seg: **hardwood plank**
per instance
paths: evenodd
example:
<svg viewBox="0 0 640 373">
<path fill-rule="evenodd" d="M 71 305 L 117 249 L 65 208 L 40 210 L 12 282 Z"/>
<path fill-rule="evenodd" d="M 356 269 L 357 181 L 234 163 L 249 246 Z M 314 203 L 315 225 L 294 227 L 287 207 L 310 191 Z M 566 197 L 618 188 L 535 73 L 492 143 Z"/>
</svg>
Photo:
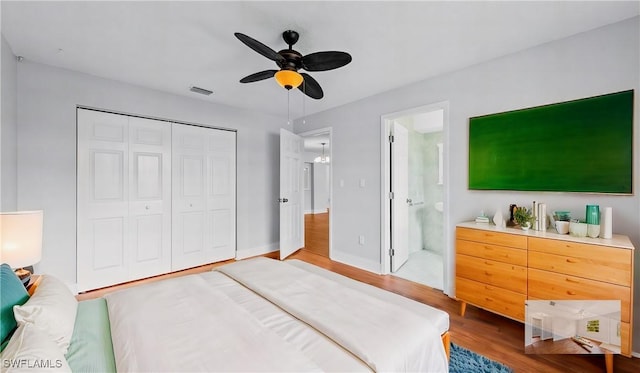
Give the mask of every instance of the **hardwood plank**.
<svg viewBox="0 0 640 373">
<path fill-rule="evenodd" d="M 305 250 L 329 258 L 329 213 L 305 214 L 305 245 L 303 249 Z"/>
<path fill-rule="evenodd" d="M 605 359 L 603 355 L 541 355 L 524 353 L 524 327 L 521 323 L 469 305 L 465 317 L 459 315 L 459 302 L 444 295 L 442 291 L 431 288 L 427 286 L 389 275 L 379 275 L 340 263 L 332 261 L 327 257 L 319 255 L 301 249 L 290 257 L 304 261 L 371 285 L 388 290 L 448 312 L 450 319 L 450 334 L 451 342 L 509 366 L 516 372 L 552 372 L 563 373 L 568 372 L 597 373 L 605 371 Z M 189 274 L 203 272 L 228 262 L 219 262 L 179 272 L 94 291 L 79 295 L 77 299 L 89 299 L 99 297 L 111 291 L 144 283 Z M 633 373 L 639 371 L 640 363 L 637 358 L 629 358 L 619 355 L 613 355 L 614 365 L 616 373 Z M 272 258 L 277 258 L 278 252 L 265 255 Z"/>
</svg>

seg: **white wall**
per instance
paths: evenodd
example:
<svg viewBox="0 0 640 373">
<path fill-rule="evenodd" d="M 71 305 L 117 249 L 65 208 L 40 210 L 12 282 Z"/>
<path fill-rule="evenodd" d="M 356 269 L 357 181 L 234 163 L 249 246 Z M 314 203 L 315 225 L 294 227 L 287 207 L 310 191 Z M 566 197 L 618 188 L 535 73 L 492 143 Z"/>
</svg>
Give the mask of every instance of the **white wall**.
<svg viewBox="0 0 640 373">
<path fill-rule="evenodd" d="M 0 108 L 1 116 L 0 139 L 1 160 L 0 169 L 0 211 L 15 211 L 17 208 L 17 133 L 17 65 L 16 58 L 5 38 L 1 35 L 1 48 L 0 52 L 1 58 L 1 97 Z"/>
<path fill-rule="evenodd" d="M 635 196 L 594 195 L 567 193 L 542 193 L 470 191 L 467 185 L 468 155 L 468 118 L 475 116 L 559 102 L 631 89 L 636 89 L 634 128 L 634 165 L 639 164 L 638 117 L 640 110 L 640 16 L 622 22 L 529 49 L 468 68 L 443 75 L 307 117 L 294 123 L 298 133 L 326 127 L 333 127 L 332 153 L 333 181 L 333 258 L 376 271 L 380 270 L 381 184 L 381 159 L 380 116 L 436 102 L 450 101 L 449 158 L 445 160 L 450 200 L 446 207 L 450 218 L 445 224 L 445 233 L 452 243 L 456 223 L 470 220 L 482 210 L 493 214 L 498 206 L 507 217 L 509 204 L 529 205 L 533 200 L 545 202 L 551 211 L 559 209 L 571 211 L 575 217 L 583 216 L 586 204 L 591 203 L 613 207 L 614 233 L 629 235 L 634 245 L 640 249 L 640 197 L 637 192 L 640 179 L 640 172 L 634 172 Z M 635 320 L 640 320 L 640 271 L 635 272 Z M 636 326 L 634 333 L 636 352 L 640 347 L 640 328 Z M 449 277 L 445 282 L 446 292 L 453 293 L 453 283 Z M 358 235 L 364 235 L 366 244 L 358 246 Z M 366 181 L 365 188 L 358 187 L 360 178 Z M 454 255 L 454 247 L 447 247 L 450 258 Z M 636 268 L 640 268 L 640 255 L 636 255 Z M 450 274 L 454 272 L 454 261 L 450 260 Z"/>
<path fill-rule="evenodd" d="M 278 249 L 278 179 L 279 129 L 281 124 L 286 125 L 285 119 L 257 114 L 200 100 L 165 93 L 40 64 L 25 61 L 18 64 L 18 208 L 23 209 L 43 209 L 45 213 L 43 258 L 35 270 L 56 275 L 68 283 L 75 283 L 76 259 L 76 106 L 80 105 L 128 113 L 220 127 L 237 129 L 237 245 L 239 258 Z"/>
</svg>

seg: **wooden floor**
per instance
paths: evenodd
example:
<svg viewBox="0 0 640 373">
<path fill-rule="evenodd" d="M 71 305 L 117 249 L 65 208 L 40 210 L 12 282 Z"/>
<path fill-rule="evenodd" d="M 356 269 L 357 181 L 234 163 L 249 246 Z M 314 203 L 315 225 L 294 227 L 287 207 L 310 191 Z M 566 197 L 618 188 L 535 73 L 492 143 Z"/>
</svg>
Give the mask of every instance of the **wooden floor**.
<svg viewBox="0 0 640 373">
<path fill-rule="evenodd" d="M 590 341 L 592 345 L 591 347 L 581 345 L 575 342 L 571 338 L 567 338 L 559 340 L 547 339 L 549 340 L 541 340 L 540 337 L 533 338 L 533 343 L 525 347 L 525 353 L 530 353 L 547 354 L 552 353 L 575 354 L 581 354 L 585 355 L 590 354 L 601 354 L 606 353 L 599 347 L 601 343 L 597 341 L 591 340 Z"/>
<path fill-rule="evenodd" d="M 603 355 L 540 355 L 524 353 L 524 329 L 523 324 L 468 305 L 465 317 L 459 317 L 459 303 L 438 290 L 397 277 L 378 275 L 339 263 L 322 256 L 301 249 L 290 258 L 299 259 L 371 285 L 388 290 L 448 312 L 450 316 L 450 328 L 451 342 L 503 363 L 518 372 L 568 372 L 593 373 L 605 371 L 604 359 Z M 111 291 L 152 281 L 194 273 L 207 271 L 212 268 L 233 261 L 228 261 L 161 276 L 82 294 L 77 297 L 81 300 L 99 297 Z M 614 359 L 615 373 L 640 373 L 640 360 L 616 355 Z M 278 253 L 274 252 L 265 256 L 277 258 Z"/>
<path fill-rule="evenodd" d="M 328 213 L 309 214 L 305 214 L 305 243 L 304 250 L 329 258 L 329 213 Z"/>
</svg>

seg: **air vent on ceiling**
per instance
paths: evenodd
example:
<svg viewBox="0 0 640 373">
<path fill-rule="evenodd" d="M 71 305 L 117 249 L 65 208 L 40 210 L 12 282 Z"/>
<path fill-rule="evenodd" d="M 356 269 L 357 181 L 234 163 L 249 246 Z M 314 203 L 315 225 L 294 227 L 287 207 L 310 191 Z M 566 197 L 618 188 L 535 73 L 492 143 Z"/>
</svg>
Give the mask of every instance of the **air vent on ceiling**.
<svg viewBox="0 0 640 373">
<path fill-rule="evenodd" d="M 211 95 L 213 92 L 209 90 L 202 88 L 194 86 L 193 86 L 189 88 L 191 92 L 197 93 L 205 95 Z"/>
</svg>

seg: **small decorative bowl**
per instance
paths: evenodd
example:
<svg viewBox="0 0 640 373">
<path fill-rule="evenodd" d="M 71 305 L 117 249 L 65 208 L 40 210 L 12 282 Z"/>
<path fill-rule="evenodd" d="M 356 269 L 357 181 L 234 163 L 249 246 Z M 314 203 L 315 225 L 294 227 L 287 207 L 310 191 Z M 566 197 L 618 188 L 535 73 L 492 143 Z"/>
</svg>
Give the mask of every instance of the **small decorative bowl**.
<svg viewBox="0 0 640 373">
<path fill-rule="evenodd" d="M 588 228 L 588 224 L 580 222 L 575 222 L 571 221 L 569 225 L 569 231 L 570 235 L 578 237 L 585 237 L 587 236 Z"/>
<path fill-rule="evenodd" d="M 569 233 L 570 227 L 570 222 L 566 221 L 559 221 L 559 220 L 555 222 L 556 229 L 559 234 L 565 234 Z"/>
</svg>

